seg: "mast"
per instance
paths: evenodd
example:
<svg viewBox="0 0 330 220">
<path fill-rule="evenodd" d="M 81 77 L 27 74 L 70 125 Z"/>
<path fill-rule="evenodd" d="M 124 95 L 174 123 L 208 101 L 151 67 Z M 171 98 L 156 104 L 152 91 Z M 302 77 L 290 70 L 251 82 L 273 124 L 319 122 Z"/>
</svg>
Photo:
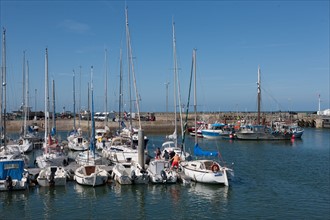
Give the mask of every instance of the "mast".
<svg viewBox="0 0 330 220">
<path fill-rule="evenodd" d="M 81 118 L 81 66 L 78 67 L 80 68 L 79 75 L 79 102 L 78 106 L 79 112 L 79 117 L 78 125 L 79 129 L 81 125 L 80 126 Z"/>
<path fill-rule="evenodd" d="M 90 150 L 93 154 L 94 158 L 95 156 L 95 127 L 94 110 L 94 105 L 93 88 L 93 66 L 91 66 L 91 118 L 92 128 L 90 144 Z"/>
<path fill-rule="evenodd" d="M 175 128 L 174 132 L 175 136 L 175 146 L 177 146 L 177 110 L 177 90 L 176 92 L 177 86 L 177 65 L 176 50 L 176 46 L 175 29 L 175 24 L 173 20 L 172 25 L 172 32 L 173 54 L 174 72 L 174 83 L 173 87 L 174 91 L 174 119 L 175 117 L 174 124 Z"/>
<path fill-rule="evenodd" d="M 122 67 L 122 47 L 120 50 L 120 76 L 119 93 L 119 117 L 118 115 L 119 119 L 118 121 L 119 123 L 119 131 L 120 129 L 122 120 L 121 111 L 122 113 L 123 98 L 123 94 L 122 89 L 123 85 L 122 74 L 123 76 Z"/>
<path fill-rule="evenodd" d="M 105 126 L 107 126 L 108 122 L 108 118 L 107 111 L 108 101 L 107 97 L 108 91 L 107 89 L 108 85 L 108 76 L 107 61 L 107 49 L 105 49 L 105 84 L 104 82 L 105 89 L 104 94 L 105 92 L 104 96 L 105 94 L 105 111 L 106 115 L 104 123 L 105 123 Z"/>
<path fill-rule="evenodd" d="M 1 93 L 1 113 L 0 122 L 2 123 L 2 111 L 4 115 L 5 116 L 6 116 L 6 75 L 6 37 L 5 39 L 6 30 L 7 29 L 3 28 L 3 36 L 2 40 L 3 45 L 2 50 L 2 74 L 1 81 L 2 79 L 1 86 L 2 84 Z M 3 118 L 3 126 L 2 135 L 4 135 L 0 138 L 3 138 L 4 142 L 4 146 L 6 150 L 6 117 Z M 2 126 L 2 124 L 0 125 Z"/>
<path fill-rule="evenodd" d="M 26 93 L 25 86 L 26 78 L 25 80 L 26 68 L 25 70 L 26 66 L 25 53 L 26 52 L 24 49 L 23 54 L 23 63 L 22 68 L 23 66 L 22 75 L 22 81 L 23 83 L 22 94 L 23 92 L 22 97 L 22 108 L 24 109 L 21 109 L 25 112 L 23 113 L 26 114 L 26 112 L 24 108 L 26 107 Z M 26 116 L 27 115 L 23 116 L 26 117 Z"/>
<path fill-rule="evenodd" d="M 130 35 L 128 23 L 128 12 L 126 7 L 126 31 L 127 43 L 128 57 L 129 63 L 128 63 L 130 68 L 129 69 L 131 68 L 132 75 L 134 88 L 135 90 L 136 106 L 138 114 L 139 129 L 141 130 L 140 110 L 139 103 L 139 95 L 137 90 L 135 73 L 134 69 L 134 65 L 133 61 L 131 43 L 130 39 Z M 130 117 L 131 122 L 132 121 L 132 117 Z M 130 98 L 131 96 L 131 91 L 130 93 Z M 130 104 L 131 102 L 131 97 L 130 99 Z M 130 110 L 131 112 L 131 109 Z M 132 127 L 131 128 L 132 130 Z"/>
<path fill-rule="evenodd" d="M 197 137 L 198 139 L 197 134 L 197 94 L 196 89 L 197 91 L 196 72 L 196 49 L 194 49 L 193 52 L 193 60 L 194 76 L 194 105 L 195 121 L 195 144 L 197 144 Z"/>
<path fill-rule="evenodd" d="M 75 132 L 76 128 L 76 116 L 75 118 L 76 114 L 76 110 L 75 101 L 76 103 L 75 98 L 75 72 L 73 69 L 73 123 L 74 121 L 73 128 Z"/>
<path fill-rule="evenodd" d="M 24 91 L 25 96 L 23 104 L 24 110 L 24 138 L 26 135 L 27 122 L 28 112 L 29 101 L 28 98 L 29 94 L 27 93 L 29 93 L 28 86 L 29 81 L 28 77 L 29 73 L 29 64 L 27 60 L 26 65 L 26 69 L 25 82 L 23 82 L 24 87 L 26 91 Z M 25 54 L 24 52 L 24 56 L 25 58 Z"/>
<path fill-rule="evenodd" d="M 257 84 L 258 90 L 257 88 L 258 95 L 257 93 L 258 107 L 257 123 L 259 126 L 260 124 L 260 119 L 261 103 L 261 78 L 260 74 L 261 74 L 260 66 L 258 66 L 258 80 Z"/>
<path fill-rule="evenodd" d="M 56 116 L 55 101 L 55 82 L 56 81 L 52 80 L 52 108 L 53 106 L 52 115 L 52 136 L 55 136 L 56 134 L 56 122 L 55 118 Z"/>
<path fill-rule="evenodd" d="M 45 126 L 44 138 L 46 146 L 45 150 L 47 154 L 48 153 L 47 142 L 48 124 L 48 120 L 49 114 L 48 109 L 49 111 L 49 102 L 48 85 L 48 50 L 46 47 L 45 54 L 45 107 L 44 105 L 45 110 L 44 115 L 45 118 L 44 125 L 45 123 L 44 128 Z"/>
</svg>

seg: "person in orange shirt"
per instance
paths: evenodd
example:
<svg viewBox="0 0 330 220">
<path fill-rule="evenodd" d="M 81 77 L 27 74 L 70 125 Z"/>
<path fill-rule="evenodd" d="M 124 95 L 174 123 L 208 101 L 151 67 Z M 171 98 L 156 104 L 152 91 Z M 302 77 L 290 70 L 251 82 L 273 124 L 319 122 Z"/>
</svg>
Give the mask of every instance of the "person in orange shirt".
<svg viewBox="0 0 330 220">
<path fill-rule="evenodd" d="M 172 164 L 172 168 L 178 168 L 179 167 L 179 163 L 181 159 L 177 153 L 172 159 L 173 160 Z"/>
</svg>

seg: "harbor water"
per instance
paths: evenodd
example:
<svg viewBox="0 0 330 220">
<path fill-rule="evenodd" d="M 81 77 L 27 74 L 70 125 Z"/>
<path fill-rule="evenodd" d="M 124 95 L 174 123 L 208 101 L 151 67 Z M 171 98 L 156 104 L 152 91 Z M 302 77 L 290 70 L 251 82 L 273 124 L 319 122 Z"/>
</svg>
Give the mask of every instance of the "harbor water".
<svg viewBox="0 0 330 220">
<path fill-rule="evenodd" d="M 324 129 L 307 128 L 301 139 L 286 141 L 250 141 L 228 140 L 213 140 L 199 139 L 200 146 L 206 150 L 219 150 L 221 157 L 227 165 L 233 167 L 236 176 L 231 180 L 229 187 L 215 185 L 201 184 L 184 185 L 180 184 L 166 185 L 123 185 L 113 182 L 103 186 L 93 188 L 79 185 L 70 180 L 65 187 L 48 188 L 44 187 L 32 187 L 26 191 L 0 193 L 0 219 L 329 219 L 330 213 L 330 130 Z M 152 156 L 164 140 L 164 135 L 150 135 L 146 134 L 149 138 L 148 149 Z M 192 150 L 194 143 L 194 138 L 187 136 L 186 140 L 187 150 Z M 29 154 L 30 161 L 34 160 L 36 152 Z M 67 133 L 63 132 L 62 140 Z"/>
</svg>

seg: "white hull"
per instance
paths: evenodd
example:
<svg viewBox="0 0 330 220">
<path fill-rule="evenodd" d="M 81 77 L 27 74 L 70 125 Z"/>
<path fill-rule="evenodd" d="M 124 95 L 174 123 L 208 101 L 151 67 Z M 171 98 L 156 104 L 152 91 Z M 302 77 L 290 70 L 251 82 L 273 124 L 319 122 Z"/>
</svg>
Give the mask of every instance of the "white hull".
<svg viewBox="0 0 330 220">
<path fill-rule="evenodd" d="M 40 186 L 48 187 L 49 186 L 65 186 L 66 184 L 67 177 L 67 173 L 64 169 L 63 167 L 51 166 L 52 167 L 47 167 L 41 170 L 37 178 L 37 181 Z"/>
<path fill-rule="evenodd" d="M 102 165 L 102 158 L 99 154 L 95 153 L 95 154 L 88 150 L 87 151 L 81 152 L 77 155 L 75 160 L 78 165 Z"/>
<path fill-rule="evenodd" d="M 171 170 L 170 167 L 171 167 L 168 161 L 162 160 L 154 160 L 150 162 L 147 170 L 149 174 L 150 182 L 157 184 L 158 183 L 176 183 L 177 181 L 178 175 L 176 171 L 175 170 Z"/>
<path fill-rule="evenodd" d="M 74 178 L 77 183 L 82 185 L 95 186 L 104 185 L 107 181 L 109 176 L 108 173 L 104 168 L 104 166 L 96 165 L 85 165 L 87 166 L 82 166 L 76 169 L 75 173 Z"/>
<path fill-rule="evenodd" d="M 149 181 L 149 177 L 147 172 L 143 171 L 139 165 L 134 163 L 133 164 L 129 166 L 125 166 L 122 164 L 119 163 L 114 166 L 113 171 L 114 179 L 121 184 L 147 184 Z"/>
<path fill-rule="evenodd" d="M 68 138 L 69 142 L 68 140 L 68 147 L 70 150 L 79 151 L 84 151 L 88 149 L 89 149 L 89 141 L 82 137 L 71 137 L 73 138 Z"/>
<path fill-rule="evenodd" d="M 44 153 L 43 155 L 36 157 L 36 163 L 38 167 L 42 169 L 51 166 L 66 166 L 68 163 L 68 157 L 62 154 L 50 153 Z"/>
<path fill-rule="evenodd" d="M 185 175 L 186 175 L 192 179 L 192 181 L 203 183 L 216 184 L 222 184 L 226 186 L 230 185 L 229 184 L 226 170 L 227 168 L 221 166 L 213 161 L 209 160 L 194 160 L 196 161 L 192 161 L 186 162 L 181 164 Z M 212 171 L 212 168 L 213 164 L 217 164 L 215 165 L 219 167 L 217 171 L 213 169 Z"/>
</svg>

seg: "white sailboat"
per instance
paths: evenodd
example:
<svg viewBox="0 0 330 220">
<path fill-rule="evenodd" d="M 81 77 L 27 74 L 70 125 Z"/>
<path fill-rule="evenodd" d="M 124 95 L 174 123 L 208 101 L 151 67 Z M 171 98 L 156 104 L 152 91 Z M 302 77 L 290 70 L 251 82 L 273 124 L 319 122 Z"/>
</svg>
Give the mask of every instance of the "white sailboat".
<svg viewBox="0 0 330 220">
<path fill-rule="evenodd" d="M 182 137 L 184 135 L 184 131 L 182 119 L 182 115 L 181 104 L 179 80 L 178 75 L 178 71 L 177 73 L 178 67 L 176 53 L 176 42 L 175 29 L 175 25 L 173 21 L 172 25 L 172 29 L 173 39 L 172 38 L 173 44 L 173 50 L 174 72 L 174 80 L 173 78 L 174 86 L 173 84 L 174 92 L 174 133 L 170 135 L 167 136 L 168 140 L 163 143 L 162 146 L 162 155 L 164 155 L 165 151 L 168 152 L 174 151 L 177 154 L 179 154 L 182 160 L 188 160 L 190 159 L 190 155 L 189 153 L 185 151 L 184 146 L 182 146 L 178 144 L 177 126 L 177 104 L 178 106 L 177 100 L 177 98 L 179 103 L 180 109 L 179 107 L 180 119 Z"/>
<path fill-rule="evenodd" d="M 88 150 L 89 146 L 89 142 L 83 135 L 81 128 L 76 129 L 76 113 L 75 108 L 76 110 L 75 103 L 75 71 L 73 71 L 73 116 L 73 129 L 69 134 L 67 138 L 68 142 L 68 147 L 70 150 L 79 151 L 83 151 Z"/>
<path fill-rule="evenodd" d="M 23 190 L 27 189 L 29 184 L 28 178 L 29 174 L 25 168 L 26 164 L 19 151 L 11 152 L 7 149 L 6 143 L 6 139 L 4 138 L 4 142 L 1 143 L 0 160 L 0 191 L 4 191 Z M 1 85 L 3 85 L 2 89 L 0 89 L 0 114 L 6 114 L 6 69 L 6 40 L 5 34 L 7 30 L 3 29 L 3 33 L 2 44 L 3 42 L 2 51 L 2 70 Z M 2 121 L 2 117 L 0 117 L 0 129 L 3 136 L 1 137 L 6 137 L 6 122 L 4 116 L 4 121 Z M 1 129 L 3 125 L 3 130 Z"/>
<path fill-rule="evenodd" d="M 181 163 L 181 167 L 185 175 L 191 178 L 193 181 L 198 182 L 216 184 L 222 184 L 228 186 L 229 184 L 227 174 L 227 172 L 232 171 L 232 170 L 226 167 L 220 165 L 217 161 L 208 159 L 198 159 L 200 160 L 185 161 Z M 193 53 L 193 66 L 192 64 L 193 69 L 192 74 L 194 74 L 194 101 L 195 123 L 195 127 L 197 127 L 197 109 L 196 86 L 196 51 L 194 48 Z M 195 134 L 195 139 L 194 156 L 217 156 L 219 152 L 207 152 L 202 150 L 198 145 L 197 138 L 197 134 Z M 197 130 L 194 131 L 197 133 Z"/>
<path fill-rule="evenodd" d="M 44 151 L 42 155 L 36 157 L 36 163 L 39 168 L 44 168 L 50 166 L 63 166 L 68 164 L 68 156 L 64 154 L 63 147 L 58 144 L 57 140 L 52 137 L 48 127 L 49 125 L 49 98 L 48 83 L 49 85 L 48 76 L 48 51 L 46 47 L 45 58 L 45 124 L 44 140 L 43 147 Z M 55 124 L 54 126 L 54 130 L 56 131 Z M 53 115 L 53 119 L 55 120 L 55 118 Z M 55 108 L 55 105 L 52 106 Z M 55 109 L 52 111 L 55 112 Z"/>
<path fill-rule="evenodd" d="M 145 153 L 144 144 L 144 136 L 141 127 L 141 122 L 140 117 L 138 117 L 139 132 L 138 135 L 138 145 L 136 150 L 132 148 L 134 141 L 130 135 L 130 141 L 131 147 L 124 147 L 122 152 L 129 153 L 133 153 L 137 158 L 135 161 L 132 157 L 130 161 L 126 161 L 125 168 L 123 164 L 114 167 L 113 171 L 115 179 L 120 183 L 124 176 L 126 181 L 127 179 L 125 176 L 130 173 L 130 180 L 136 184 L 145 184 L 149 182 L 149 177 L 148 173 L 145 168 L 145 162 L 144 157 Z M 126 38 L 127 46 L 128 68 L 128 75 L 130 79 L 132 73 L 134 89 L 135 89 L 136 100 L 135 102 L 138 114 L 139 115 L 140 111 L 139 100 L 135 77 L 134 66 L 132 58 L 132 51 L 130 37 L 130 33 L 128 23 L 128 12 L 126 7 L 125 13 L 126 21 Z M 131 111 L 131 105 L 130 108 Z"/>
<path fill-rule="evenodd" d="M 74 178 L 76 182 L 83 185 L 96 186 L 104 184 L 107 182 L 109 175 L 106 170 L 104 165 L 98 165 L 102 159 L 95 151 L 95 128 L 94 109 L 93 86 L 93 67 L 91 67 L 91 87 L 92 107 L 91 118 L 92 124 L 92 128 L 90 144 L 90 150 L 86 151 L 80 153 L 83 158 L 78 156 L 76 159 L 77 162 L 84 163 L 77 168 L 74 174 Z M 86 161 L 80 159 L 85 159 L 86 157 Z"/>
</svg>

